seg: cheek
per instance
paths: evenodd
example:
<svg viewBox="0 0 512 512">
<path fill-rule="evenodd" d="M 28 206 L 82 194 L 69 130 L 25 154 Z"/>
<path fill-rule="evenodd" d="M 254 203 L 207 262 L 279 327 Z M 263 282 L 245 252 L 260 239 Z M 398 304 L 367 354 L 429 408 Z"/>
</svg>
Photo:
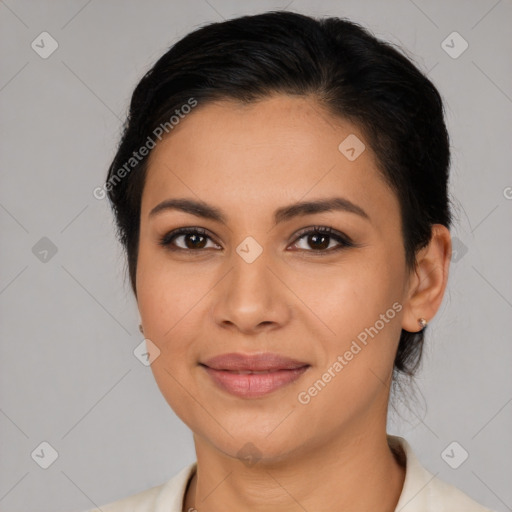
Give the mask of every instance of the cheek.
<svg viewBox="0 0 512 512">
<path fill-rule="evenodd" d="M 192 428 L 194 421 L 190 424 L 191 404 L 189 393 L 191 373 L 195 364 L 193 339 L 198 327 L 198 311 L 201 304 L 200 300 L 207 290 L 203 280 L 189 272 L 184 272 L 175 264 L 171 264 L 158 254 L 142 249 L 139 254 L 137 273 L 137 300 L 146 338 L 150 339 L 160 350 L 159 356 L 150 364 L 155 381 L 167 403 L 182 420 Z"/>
<path fill-rule="evenodd" d="M 317 302 L 315 311 L 334 333 L 321 337 L 318 351 L 319 363 L 301 389 L 302 395 L 298 397 L 301 409 L 310 418 L 322 418 L 323 429 L 332 429 L 365 411 L 380 396 L 392 373 L 393 364 L 401 328 L 401 296 L 396 292 L 401 288 L 394 283 L 392 271 L 381 264 L 373 269 L 351 267 L 351 272 L 332 281 Z"/>
<path fill-rule="evenodd" d="M 401 300 L 402 278 L 399 269 L 389 264 L 383 258 L 375 259 L 371 262 L 366 259 L 359 264 L 354 257 L 345 265 L 338 265 L 310 276 L 302 275 L 294 279 L 294 290 L 300 298 L 330 329 L 334 338 L 345 338 L 353 336 L 360 330 L 373 324 L 397 301 Z"/>
<path fill-rule="evenodd" d="M 200 286 L 201 279 L 191 269 L 187 270 L 185 266 L 171 262 L 164 252 L 159 249 L 155 250 L 146 247 L 141 244 L 138 261 L 137 274 L 137 300 L 139 309 L 146 331 L 152 335 L 156 341 L 162 343 L 176 330 L 174 326 L 178 324 L 189 312 L 193 314 L 193 305 L 199 300 Z"/>
<path fill-rule="evenodd" d="M 332 333 L 323 337 L 321 362 L 319 370 L 320 374 L 333 365 L 339 356 L 343 356 L 343 373 L 347 379 L 343 385 L 351 388 L 363 385 L 371 370 L 377 378 L 385 380 L 392 369 L 394 359 L 401 330 L 402 290 L 403 277 L 398 265 L 394 265 L 391 260 L 382 257 L 370 264 L 350 265 L 350 269 L 340 268 L 339 272 L 333 272 L 328 282 L 322 282 L 322 288 L 312 288 L 312 283 L 304 282 L 305 303 L 314 304 L 311 308 L 329 329 Z"/>
<path fill-rule="evenodd" d="M 155 343 L 160 353 L 151 366 L 156 381 L 163 395 L 179 416 L 185 404 L 190 402 L 190 396 L 182 393 L 184 389 L 190 389 L 205 340 L 201 333 L 211 332 L 206 325 L 209 306 L 208 295 L 216 281 L 213 271 L 200 270 L 201 264 L 181 264 L 155 251 L 142 251 L 139 259 L 138 304 L 144 328 L 145 336 Z"/>
</svg>

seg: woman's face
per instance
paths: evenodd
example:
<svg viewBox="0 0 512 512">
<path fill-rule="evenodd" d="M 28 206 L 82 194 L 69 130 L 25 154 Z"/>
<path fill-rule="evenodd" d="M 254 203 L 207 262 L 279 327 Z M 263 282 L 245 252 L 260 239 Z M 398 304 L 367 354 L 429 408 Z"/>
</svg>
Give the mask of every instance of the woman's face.
<svg viewBox="0 0 512 512">
<path fill-rule="evenodd" d="M 374 155 L 358 127 L 328 115 L 313 99 L 278 95 L 248 106 L 226 101 L 197 106 L 151 153 L 142 201 L 137 276 L 137 298 L 145 335 L 161 351 L 150 367 L 167 402 L 200 440 L 226 454 L 236 456 L 281 457 L 316 448 L 344 435 L 362 435 L 371 428 L 384 428 L 390 377 L 402 325 L 403 305 L 409 293 L 398 200 L 379 175 Z M 188 207 L 154 208 L 169 200 L 187 201 Z M 315 232 L 313 227 L 330 228 L 332 233 Z M 179 228 L 187 228 L 188 233 L 168 235 Z M 166 236 L 167 246 L 159 244 Z"/>
</svg>

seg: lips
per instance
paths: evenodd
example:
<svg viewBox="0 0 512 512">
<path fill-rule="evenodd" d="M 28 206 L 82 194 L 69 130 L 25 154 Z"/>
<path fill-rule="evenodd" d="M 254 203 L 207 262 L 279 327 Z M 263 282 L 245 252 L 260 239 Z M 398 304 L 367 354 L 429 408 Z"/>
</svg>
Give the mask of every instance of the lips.
<svg viewBox="0 0 512 512">
<path fill-rule="evenodd" d="M 200 364 L 216 384 L 222 389 L 233 395 L 244 398 L 255 398 L 264 396 L 297 380 L 309 367 L 308 363 L 285 357 L 278 354 L 268 353 L 246 355 L 237 353 L 230 353 L 221 355 L 211 358 Z"/>
<path fill-rule="evenodd" d="M 307 363 L 271 353 L 267 353 L 246 355 L 238 353 L 230 353 L 217 356 L 207 360 L 203 364 L 215 370 L 221 370 L 247 372 L 264 372 L 282 370 L 292 370 L 308 365 Z"/>
</svg>

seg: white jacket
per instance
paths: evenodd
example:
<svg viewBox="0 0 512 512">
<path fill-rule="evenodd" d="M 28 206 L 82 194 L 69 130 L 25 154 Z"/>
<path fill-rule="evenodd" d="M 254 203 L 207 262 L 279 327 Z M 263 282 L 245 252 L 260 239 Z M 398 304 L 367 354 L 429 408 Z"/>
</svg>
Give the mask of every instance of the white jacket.
<svg viewBox="0 0 512 512">
<path fill-rule="evenodd" d="M 443 481 L 434 476 L 421 465 L 408 442 L 402 437 L 388 435 L 388 441 L 394 449 L 398 448 L 405 458 L 406 472 L 404 484 L 395 512 L 494 512 L 475 501 L 454 486 Z M 166 483 L 146 490 L 120 500 L 101 506 L 101 509 L 91 509 L 86 512 L 182 512 L 183 502 L 186 487 L 196 468 L 196 462 L 183 469 Z"/>
</svg>

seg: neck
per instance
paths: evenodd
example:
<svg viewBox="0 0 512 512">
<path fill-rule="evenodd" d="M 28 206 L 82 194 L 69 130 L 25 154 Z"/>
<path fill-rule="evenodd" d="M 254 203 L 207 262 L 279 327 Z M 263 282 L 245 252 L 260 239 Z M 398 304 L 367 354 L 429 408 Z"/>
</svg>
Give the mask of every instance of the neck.
<svg viewBox="0 0 512 512">
<path fill-rule="evenodd" d="M 184 502 L 184 511 L 192 510 L 214 512 L 229 510 L 249 510 L 257 512 L 275 511 L 286 512 L 308 510 L 320 511 L 345 510 L 393 512 L 400 496 L 405 476 L 405 468 L 399 464 L 388 445 L 385 426 L 376 424 L 369 428 L 336 436 L 334 440 L 301 451 L 301 453 L 278 462 L 260 462 L 248 467 L 237 459 L 227 457 L 196 436 L 197 470 L 188 487 Z"/>
</svg>

